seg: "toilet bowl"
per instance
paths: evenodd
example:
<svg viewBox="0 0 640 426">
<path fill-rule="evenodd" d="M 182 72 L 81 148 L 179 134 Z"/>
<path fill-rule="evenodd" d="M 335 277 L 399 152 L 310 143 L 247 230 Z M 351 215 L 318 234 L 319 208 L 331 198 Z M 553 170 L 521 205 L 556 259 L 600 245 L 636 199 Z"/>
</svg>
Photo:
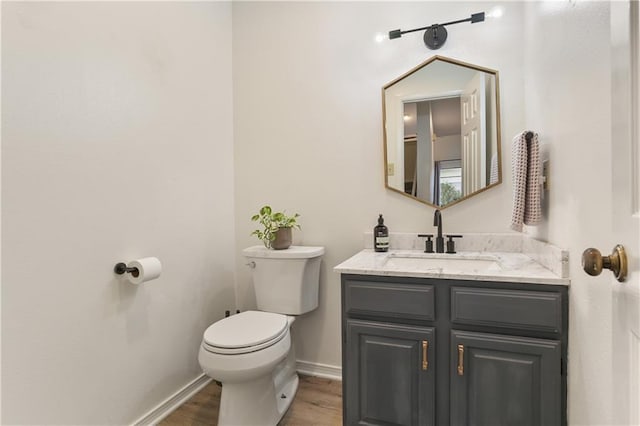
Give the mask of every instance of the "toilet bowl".
<svg viewBox="0 0 640 426">
<path fill-rule="evenodd" d="M 204 334 L 198 356 L 199 362 L 205 374 L 222 383 L 218 425 L 276 426 L 290 405 L 295 395 L 299 381 L 296 370 L 296 362 L 289 328 L 297 316 L 317 308 L 320 260 L 325 248 L 293 246 L 285 250 L 269 250 L 259 245 L 242 251 L 253 271 L 253 280 L 258 310 L 246 311 L 220 320 L 208 327 Z"/>
<path fill-rule="evenodd" d="M 247 311 L 219 321 L 213 324 L 205 331 L 200 349 L 199 360 L 204 372 L 222 382 L 229 381 L 239 382 L 246 381 L 273 371 L 274 366 L 284 359 L 290 350 L 291 344 L 289 328 L 295 317 L 288 317 L 284 315 L 257 311 Z"/>
<path fill-rule="evenodd" d="M 298 379 L 295 369 L 295 356 L 291 349 L 290 326 L 296 318 L 279 314 L 255 311 L 247 311 L 217 322 L 210 326 L 205 333 L 199 353 L 199 362 L 205 374 L 223 383 L 218 421 L 218 425 L 276 425 L 289 406 L 297 389 Z M 251 324 L 252 328 L 246 328 Z"/>
</svg>

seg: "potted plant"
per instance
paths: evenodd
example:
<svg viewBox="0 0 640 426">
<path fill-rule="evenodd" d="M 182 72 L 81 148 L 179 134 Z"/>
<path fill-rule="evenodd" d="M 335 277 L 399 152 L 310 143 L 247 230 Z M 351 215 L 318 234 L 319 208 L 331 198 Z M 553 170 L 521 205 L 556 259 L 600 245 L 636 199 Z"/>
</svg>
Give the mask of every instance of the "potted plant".
<svg viewBox="0 0 640 426">
<path fill-rule="evenodd" d="M 264 228 L 255 230 L 250 235 L 256 235 L 263 243 L 265 247 L 277 250 L 286 249 L 292 244 L 292 228 L 300 229 L 300 225 L 296 222 L 299 215 L 297 213 L 291 216 L 287 216 L 284 212 L 274 212 L 270 206 L 266 205 L 260 209 L 258 214 L 252 216 L 251 220 L 259 222 Z"/>
</svg>

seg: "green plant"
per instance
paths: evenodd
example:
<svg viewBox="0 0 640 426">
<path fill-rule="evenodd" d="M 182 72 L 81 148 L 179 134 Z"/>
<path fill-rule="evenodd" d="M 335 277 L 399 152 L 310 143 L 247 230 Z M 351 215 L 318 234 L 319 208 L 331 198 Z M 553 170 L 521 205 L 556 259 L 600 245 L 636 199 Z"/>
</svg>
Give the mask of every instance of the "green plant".
<svg viewBox="0 0 640 426">
<path fill-rule="evenodd" d="M 291 216 L 287 216 L 284 211 L 282 212 L 274 212 L 270 206 L 266 205 L 260 209 L 258 214 L 252 216 L 251 220 L 259 222 L 263 227 L 263 229 L 257 229 L 252 232 L 251 235 L 256 235 L 263 243 L 267 248 L 271 248 L 271 242 L 275 240 L 278 229 L 283 228 L 295 228 L 300 229 L 300 225 L 297 223 L 297 219 L 300 215 L 297 213 Z"/>
<path fill-rule="evenodd" d="M 440 197 L 440 205 L 445 205 L 457 200 L 462 196 L 461 192 L 454 187 L 454 186 L 446 182 L 442 182 L 440 188 L 441 192 Z"/>
</svg>

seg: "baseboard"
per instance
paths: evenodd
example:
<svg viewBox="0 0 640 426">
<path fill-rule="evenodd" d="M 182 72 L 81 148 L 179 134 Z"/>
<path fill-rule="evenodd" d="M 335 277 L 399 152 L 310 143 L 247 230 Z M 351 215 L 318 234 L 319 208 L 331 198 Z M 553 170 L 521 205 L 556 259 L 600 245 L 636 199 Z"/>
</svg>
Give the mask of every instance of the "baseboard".
<svg viewBox="0 0 640 426">
<path fill-rule="evenodd" d="M 156 425 L 203 388 L 213 380 L 204 374 L 202 374 L 151 410 L 149 412 L 133 423 L 133 426 L 139 426 Z"/>
<path fill-rule="evenodd" d="M 139 426 L 156 425 L 203 388 L 210 383 L 212 379 L 203 373 L 181 389 L 151 410 L 132 424 L 134 426 Z M 342 372 L 341 367 L 324 364 L 297 360 L 296 365 L 297 371 L 302 374 L 331 379 L 336 380 L 342 380 Z"/>
<path fill-rule="evenodd" d="M 307 361 L 297 360 L 296 363 L 296 368 L 299 373 L 313 376 L 342 381 L 342 371 L 341 367 L 337 366 L 311 362 Z"/>
</svg>

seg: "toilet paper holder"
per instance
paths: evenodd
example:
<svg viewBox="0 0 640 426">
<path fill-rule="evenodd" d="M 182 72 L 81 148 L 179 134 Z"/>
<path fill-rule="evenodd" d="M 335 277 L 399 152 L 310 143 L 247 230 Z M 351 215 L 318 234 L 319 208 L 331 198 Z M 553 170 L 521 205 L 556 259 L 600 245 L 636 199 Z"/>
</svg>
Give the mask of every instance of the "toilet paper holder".
<svg viewBox="0 0 640 426">
<path fill-rule="evenodd" d="M 122 275 L 126 273 L 131 273 L 132 276 L 137 277 L 138 277 L 140 272 L 138 268 L 134 267 L 127 267 L 126 263 L 120 262 L 116 264 L 114 268 L 114 272 L 119 275 Z"/>
</svg>

